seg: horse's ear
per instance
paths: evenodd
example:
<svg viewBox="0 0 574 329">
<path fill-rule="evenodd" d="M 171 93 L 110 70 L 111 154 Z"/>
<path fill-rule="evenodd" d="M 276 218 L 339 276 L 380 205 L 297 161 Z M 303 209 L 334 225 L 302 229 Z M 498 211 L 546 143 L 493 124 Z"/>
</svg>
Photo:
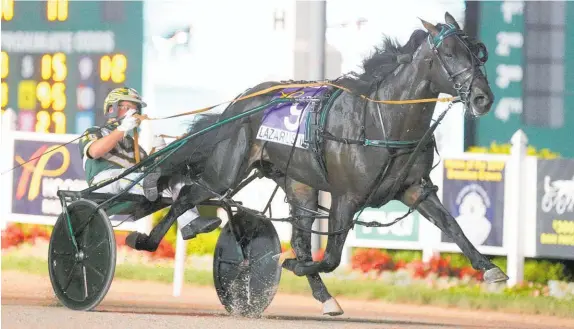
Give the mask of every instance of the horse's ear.
<svg viewBox="0 0 574 329">
<path fill-rule="evenodd" d="M 439 32 L 437 28 L 432 24 L 426 21 L 421 18 L 419 18 L 423 25 L 426 29 L 433 37 L 439 34 Z"/>
<path fill-rule="evenodd" d="M 445 22 L 454 26 L 458 29 L 460 30 L 460 27 L 455 19 L 450 13 L 446 12 L 445 13 Z"/>
</svg>

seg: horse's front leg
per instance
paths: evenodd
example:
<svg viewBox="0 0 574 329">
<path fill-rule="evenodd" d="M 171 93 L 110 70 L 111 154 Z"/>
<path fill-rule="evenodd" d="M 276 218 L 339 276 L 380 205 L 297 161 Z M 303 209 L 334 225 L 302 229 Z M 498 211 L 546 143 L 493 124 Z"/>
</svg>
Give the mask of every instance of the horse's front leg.
<svg viewBox="0 0 574 329">
<path fill-rule="evenodd" d="M 331 208 L 329 216 L 328 228 L 329 236 L 323 260 L 319 262 L 298 262 L 293 271 L 298 275 L 307 275 L 322 272 L 328 273 L 333 271 L 339 266 L 345 241 L 349 230 L 352 226 L 353 216 L 357 209 L 350 197 L 344 196 L 332 198 Z"/>
<path fill-rule="evenodd" d="M 435 191 L 431 191 L 428 195 L 417 207 L 417 211 L 451 238 L 459 247 L 464 254 L 470 261 L 474 269 L 484 271 L 484 279 L 487 283 L 491 283 L 505 281 L 509 279 L 505 273 L 477 250 L 467 238 L 457 222 L 444 206 L 439 199 Z M 402 196 L 401 201 L 410 208 L 424 192 L 431 184 L 422 185 L 421 183 L 408 188 Z M 430 184 L 430 179 L 426 179 Z"/>
</svg>

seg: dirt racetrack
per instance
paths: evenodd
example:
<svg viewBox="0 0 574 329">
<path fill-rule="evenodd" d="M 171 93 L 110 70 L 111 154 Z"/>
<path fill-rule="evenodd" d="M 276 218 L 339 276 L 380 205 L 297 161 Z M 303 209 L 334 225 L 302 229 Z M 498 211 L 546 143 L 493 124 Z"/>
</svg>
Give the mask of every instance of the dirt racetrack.
<svg viewBox="0 0 574 329">
<path fill-rule="evenodd" d="M 186 286 L 180 297 L 173 297 L 171 284 L 115 280 L 103 302 L 92 312 L 71 311 L 61 306 L 54 296 L 48 277 L 38 276 L 8 271 L 2 271 L 2 329 L 53 328 L 97 329 L 112 328 L 201 328 L 205 329 L 218 328 L 250 329 L 297 328 L 409 328 L 488 328 L 547 329 L 574 328 L 574 320 L 543 316 L 523 315 L 481 311 L 467 311 L 424 306 L 402 305 L 337 298 L 346 314 L 338 317 L 321 316 L 321 305 L 310 296 L 297 296 L 278 293 L 273 302 L 261 319 L 245 319 L 228 316 L 221 305 L 213 288 Z"/>
</svg>

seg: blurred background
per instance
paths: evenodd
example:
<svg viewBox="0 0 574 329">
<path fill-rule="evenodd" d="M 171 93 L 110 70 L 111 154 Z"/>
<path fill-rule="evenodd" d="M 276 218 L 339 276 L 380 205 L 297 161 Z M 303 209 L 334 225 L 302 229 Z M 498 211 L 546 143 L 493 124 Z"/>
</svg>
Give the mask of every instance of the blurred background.
<svg viewBox="0 0 574 329">
<path fill-rule="evenodd" d="M 287 1 L 152 0 L 140 1 L 24 1 L 2 0 L 1 48 L 2 52 L 2 162 L 3 172 L 34 156 L 47 140 L 55 145 L 71 140 L 90 126 L 103 124 L 102 105 L 107 92 L 123 84 L 140 91 L 148 106 L 143 112 L 153 118 L 172 115 L 231 100 L 246 89 L 265 80 L 311 80 L 332 79 L 352 71 L 360 73 L 360 63 L 387 35 L 404 44 L 414 30 L 422 28 L 419 17 L 434 24 L 444 22 L 445 11 L 451 13 L 469 36 L 479 38 L 488 48 L 487 76 L 496 99 L 489 114 L 476 120 L 465 116 L 460 105 L 455 105 L 436 132 L 439 153 L 452 159 L 502 161 L 508 158 L 488 158 L 492 154 L 511 157 L 511 138 L 520 129 L 526 137 L 524 160 L 531 159 L 520 189 L 528 192 L 517 201 L 511 198 L 518 187 L 516 180 L 505 180 L 506 171 L 495 187 L 481 183 L 489 200 L 472 207 L 474 216 L 463 228 L 470 235 L 486 222 L 486 236 L 472 238 L 480 250 L 507 266 L 507 257 L 527 263 L 513 272 L 513 282 L 524 280 L 547 285 L 549 281 L 569 281 L 574 257 L 574 175 L 572 136 L 574 129 L 574 95 L 568 87 L 574 84 L 574 23 L 574 1 L 373 1 L 369 0 Z M 40 225 L 48 231 L 61 210 L 54 193 L 58 189 L 78 189 L 86 185 L 75 146 L 70 151 L 71 164 L 56 175 L 54 168 L 61 168 L 63 161 L 55 156 L 37 171 L 37 180 L 25 178 L 23 168 L 2 175 L 2 249 L 13 248 L 9 232 L 17 230 L 14 246 L 26 241 L 31 225 Z M 394 270 L 414 260 L 428 260 L 450 254 L 459 268 L 469 268 L 456 246 L 417 213 L 390 229 L 357 228 L 350 235 L 343 265 L 355 269 L 369 261 L 352 256 L 362 249 L 372 249 L 389 256 Z M 446 178 L 445 159 L 433 173 L 444 203 L 458 220 L 464 217 L 458 199 L 464 186 L 452 185 Z M 248 206 L 262 209 L 275 185 L 261 179 L 237 195 Z M 181 135 L 189 118 L 146 122 L 146 134 Z M 370 220 L 389 221 L 403 214 L 407 208 L 397 203 L 364 213 Z M 189 254 L 211 255 L 217 234 L 191 240 L 186 248 Z M 280 192 L 273 202 L 275 218 L 289 213 Z M 289 224 L 277 223 L 276 228 L 287 249 L 291 232 Z M 148 230 L 159 215 L 139 224 L 121 226 L 126 230 Z M 384 271 L 386 264 L 383 257 L 362 269 Z M 176 240 L 174 227 L 166 240 L 173 250 L 166 258 L 174 259 Z M 326 240 L 314 239 L 314 249 L 318 258 Z M 549 192 L 554 200 L 545 208 L 542 201 Z M 447 104 L 436 104 L 435 117 L 440 114 Z M 544 178 L 562 183 L 545 186 Z"/>
</svg>

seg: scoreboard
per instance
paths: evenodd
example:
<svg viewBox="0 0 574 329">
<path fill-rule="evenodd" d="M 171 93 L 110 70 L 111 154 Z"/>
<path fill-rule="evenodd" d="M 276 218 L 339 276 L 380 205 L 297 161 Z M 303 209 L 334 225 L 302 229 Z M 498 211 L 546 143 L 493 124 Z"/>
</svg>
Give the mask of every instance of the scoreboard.
<svg viewBox="0 0 574 329">
<path fill-rule="evenodd" d="M 142 84 L 143 22 L 143 1 L 74 1 L 62 0 L 28 1 L 0 0 L 2 5 L 1 44 L 1 110 L 13 109 L 17 114 L 17 129 L 21 131 L 52 133 L 82 133 L 87 127 L 103 124 L 102 108 L 104 99 L 109 90 L 124 85 L 134 88 L 141 92 Z"/>
<path fill-rule="evenodd" d="M 508 145 L 514 133 L 520 129 L 528 136 L 528 144 L 538 152 L 547 149 L 564 157 L 574 157 L 574 149 L 571 142 L 574 129 L 574 94 L 571 89 L 574 84 L 574 24 L 567 24 L 574 19 L 574 1 L 523 1 L 507 0 L 505 1 L 467 1 L 467 8 L 475 6 L 476 10 L 478 36 L 488 48 L 489 54 L 486 71 L 495 99 L 490 112 L 478 120 L 472 121 L 476 136 L 475 145 L 488 148 L 495 144 Z"/>
</svg>

